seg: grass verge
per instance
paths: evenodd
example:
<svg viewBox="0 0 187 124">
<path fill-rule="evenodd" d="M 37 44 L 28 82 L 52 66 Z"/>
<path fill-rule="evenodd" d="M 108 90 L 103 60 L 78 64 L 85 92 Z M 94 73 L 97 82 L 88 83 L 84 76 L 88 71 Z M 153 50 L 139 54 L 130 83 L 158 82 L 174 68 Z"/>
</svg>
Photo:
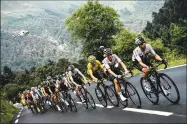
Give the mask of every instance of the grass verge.
<svg viewBox="0 0 187 124">
<path fill-rule="evenodd" d="M 1 99 L 1 110 L 0 114 L 1 118 L 1 122 L 0 123 L 5 124 L 9 124 L 13 117 L 15 113 L 19 112 L 19 109 L 14 107 L 14 106 L 9 103 L 6 99 L 2 98 Z"/>
</svg>

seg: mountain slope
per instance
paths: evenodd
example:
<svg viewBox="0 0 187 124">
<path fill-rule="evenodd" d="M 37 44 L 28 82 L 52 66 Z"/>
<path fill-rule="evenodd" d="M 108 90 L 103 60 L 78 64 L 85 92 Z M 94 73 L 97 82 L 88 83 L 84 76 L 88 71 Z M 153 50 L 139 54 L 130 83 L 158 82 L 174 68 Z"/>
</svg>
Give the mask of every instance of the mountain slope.
<svg viewBox="0 0 187 124">
<path fill-rule="evenodd" d="M 80 54 L 82 45 L 80 44 L 72 44 L 69 42 L 70 36 L 65 27 L 64 23 L 64 19 L 68 17 L 72 12 L 82 5 L 84 3 L 87 1 L 77 1 L 79 2 L 71 1 L 33 1 L 2 1 L 1 8 L 1 63 L 2 67 L 6 64 L 14 70 L 19 69 L 29 68 L 33 66 L 42 65 L 49 59 L 56 61 L 61 58 L 66 58 L 72 61 L 76 61 L 82 58 Z M 140 33 L 146 24 L 147 20 L 151 21 L 151 15 L 152 11 L 158 11 L 159 7 L 161 7 L 164 1 L 101 1 L 102 4 L 110 6 L 117 10 L 120 15 L 121 19 L 124 23 L 125 27 L 134 32 Z M 17 32 L 20 32 L 22 30 L 29 30 L 29 36 L 17 37 L 13 38 L 13 35 L 17 35 Z M 148 16 L 143 16 L 146 14 Z"/>
</svg>

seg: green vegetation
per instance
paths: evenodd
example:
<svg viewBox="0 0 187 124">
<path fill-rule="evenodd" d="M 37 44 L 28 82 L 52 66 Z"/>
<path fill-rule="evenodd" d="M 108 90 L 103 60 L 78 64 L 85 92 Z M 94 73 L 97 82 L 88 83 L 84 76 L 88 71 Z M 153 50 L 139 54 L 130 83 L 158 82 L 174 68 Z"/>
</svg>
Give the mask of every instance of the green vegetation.
<svg viewBox="0 0 187 124">
<path fill-rule="evenodd" d="M 5 98 L 1 97 L 1 110 L 0 114 L 1 118 L 1 122 L 0 123 L 5 124 L 9 124 L 10 123 L 10 119 L 11 120 L 15 113 L 19 112 L 19 109 L 16 108 L 9 103 Z"/>
<path fill-rule="evenodd" d="M 97 50 L 100 45 L 103 45 L 107 47 L 111 47 L 116 54 L 129 66 L 127 67 L 132 67 L 131 57 L 133 49 L 137 46 L 134 43 L 134 39 L 139 35 L 143 35 L 147 41 L 147 43 L 151 44 L 157 53 L 162 57 L 166 58 L 169 63 L 169 67 L 186 63 L 186 52 L 185 48 L 187 47 L 186 41 L 187 35 L 187 20 L 187 11 L 185 5 L 187 5 L 186 0 L 168 0 L 164 5 L 159 11 L 159 13 L 153 13 L 153 23 L 148 22 L 142 34 L 138 34 L 130 32 L 125 28 L 119 18 L 119 16 L 116 11 L 111 7 L 105 6 L 101 4 L 97 1 L 90 1 L 85 4 L 76 10 L 67 18 L 65 22 L 67 29 L 71 35 L 71 42 L 81 42 L 83 45 L 82 54 L 86 58 L 78 61 L 79 62 L 72 63 L 77 67 L 86 75 L 86 67 L 87 59 L 88 55 L 93 54 L 98 58 Z M 50 60 L 49 60 L 48 64 L 42 66 L 36 67 L 31 67 L 30 70 L 21 71 L 17 72 L 13 72 L 9 67 L 5 66 L 0 76 L 1 82 L 0 86 L 3 92 L 5 99 L 3 99 L 1 99 L 3 104 L 3 114 L 1 111 L 1 117 L 4 117 L 7 122 L 17 110 L 9 106 L 6 100 L 11 100 L 13 103 L 21 101 L 19 97 L 18 98 L 18 93 L 26 89 L 30 89 L 31 86 L 36 86 L 40 84 L 48 75 L 53 76 L 64 73 L 67 67 L 71 63 L 66 59 L 62 58 L 56 63 Z M 132 70 L 136 73 L 140 73 L 136 70 Z M 168 12 L 170 12 L 170 16 L 168 16 Z"/>
<path fill-rule="evenodd" d="M 153 19 L 152 23 L 148 22 L 147 25 L 143 31 L 143 32 L 148 38 L 152 39 L 152 40 L 160 37 L 164 45 L 165 46 L 169 48 L 171 49 L 169 50 L 177 49 L 177 51 L 179 54 L 183 53 L 181 54 L 187 55 L 186 46 L 187 48 L 187 9 L 186 4 L 187 6 L 187 1 L 185 0 L 169 0 L 165 2 L 164 6 L 160 9 L 158 13 L 153 12 Z"/>
<path fill-rule="evenodd" d="M 116 35 L 121 29 L 123 25 L 121 21 L 120 23 L 119 16 L 117 13 L 113 8 L 108 6 L 104 6 L 97 1 L 93 2 L 94 1 L 88 1 L 87 4 L 82 5 L 82 6 L 71 14 L 65 21 L 66 27 L 67 25 L 67 30 L 71 33 L 72 39 L 72 40 L 77 42 L 81 41 L 83 44 L 83 55 L 87 56 L 89 54 L 94 54 L 96 49 L 101 45 L 108 46 L 110 46 L 112 42 L 112 36 Z"/>
</svg>

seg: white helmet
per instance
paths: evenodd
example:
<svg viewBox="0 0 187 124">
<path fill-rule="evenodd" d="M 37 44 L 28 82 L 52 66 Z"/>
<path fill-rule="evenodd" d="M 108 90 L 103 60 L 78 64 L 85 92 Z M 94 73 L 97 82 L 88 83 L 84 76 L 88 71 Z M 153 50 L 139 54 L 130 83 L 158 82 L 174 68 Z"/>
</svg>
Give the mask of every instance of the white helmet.
<svg viewBox="0 0 187 124">
<path fill-rule="evenodd" d="M 139 45 L 146 42 L 143 37 L 140 36 L 135 39 L 135 44 Z"/>
<path fill-rule="evenodd" d="M 31 87 L 31 91 L 34 91 L 35 89 L 35 87 Z"/>
<path fill-rule="evenodd" d="M 51 80 L 52 79 L 50 75 L 49 77 L 48 75 L 47 80 Z"/>
</svg>

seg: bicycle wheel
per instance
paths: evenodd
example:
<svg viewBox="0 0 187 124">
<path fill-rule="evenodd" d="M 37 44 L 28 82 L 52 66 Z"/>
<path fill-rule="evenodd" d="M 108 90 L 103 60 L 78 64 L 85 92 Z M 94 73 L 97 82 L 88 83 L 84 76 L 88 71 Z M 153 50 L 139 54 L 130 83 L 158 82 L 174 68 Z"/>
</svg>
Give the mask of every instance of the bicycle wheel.
<svg viewBox="0 0 187 124">
<path fill-rule="evenodd" d="M 93 109 L 97 108 L 96 107 L 95 102 L 91 94 L 85 89 L 86 91 L 85 90 L 86 96 L 86 102 L 90 104 Z"/>
<path fill-rule="evenodd" d="M 145 88 L 143 82 L 144 84 L 144 81 L 143 76 L 140 80 L 141 86 L 144 93 L 149 100 L 150 101 L 154 104 L 158 104 L 159 100 L 159 97 L 157 89 L 159 88 L 155 88 L 159 85 L 157 85 L 157 80 L 155 84 L 155 85 L 152 85 L 151 91 L 147 91 Z M 152 82 L 149 80 L 149 81 L 150 86 Z M 155 86 L 156 85 L 156 87 Z"/>
<path fill-rule="evenodd" d="M 69 96 L 69 102 L 71 110 L 72 111 L 73 111 L 77 112 L 77 108 L 75 103 L 73 99 L 72 100 L 71 96 Z"/>
<path fill-rule="evenodd" d="M 82 102 L 83 106 L 87 109 L 88 109 L 88 102 L 87 104 L 85 93 L 83 88 L 81 88 L 80 93 L 85 101 L 83 103 L 82 100 L 79 94 L 77 92 L 77 96 L 80 102 Z"/>
<path fill-rule="evenodd" d="M 127 82 L 126 81 L 127 85 L 127 91 L 128 97 L 130 97 L 131 101 L 138 107 L 136 108 L 141 108 L 141 100 L 139 94 L 136 89 L 131 83 Z"/>
<path fill-rule="evenodd" d="M 177 104 L 180 100 L 180 94 L 178 89 L 174 81 L 167 75 L 163 73 L 159 73 L 159 79 L 160 83 L 159 81 L 159 86 L 164 97 L 170 101 L 172 103 Z"/>
<path fill-rule="evenodd" d="M 110 103 L 117 107 L 118 105 L 119 107 L 119 102 L 118 97 L 116 93 L 115 94 L 114 90 L 109 86 L 104 87 L 106 88 L 106 95 L 107 99 L 111 102 Z"/>
<path fill-rule="evenodd" d="M 121 90 L 123 96 L 127 98 L 128 98 L 125 91 L 125 85 L 123 83 L 119 83 Z M 124 101 L 121 100 L 120 96 L 118 96 L 118 101 L 124 106 L 122 107 L 127 107 L 128 105 L 128 99 Z"/>
<path fill-rule="evenodd" d="M 107 105 L 107 101 L 103 91 L 101 89 L 102 86 L 100 85 L 95 88 L 95 93 L 100 103 L 105 107 L 107 107 L 108 103 Z"/>
</svg>

